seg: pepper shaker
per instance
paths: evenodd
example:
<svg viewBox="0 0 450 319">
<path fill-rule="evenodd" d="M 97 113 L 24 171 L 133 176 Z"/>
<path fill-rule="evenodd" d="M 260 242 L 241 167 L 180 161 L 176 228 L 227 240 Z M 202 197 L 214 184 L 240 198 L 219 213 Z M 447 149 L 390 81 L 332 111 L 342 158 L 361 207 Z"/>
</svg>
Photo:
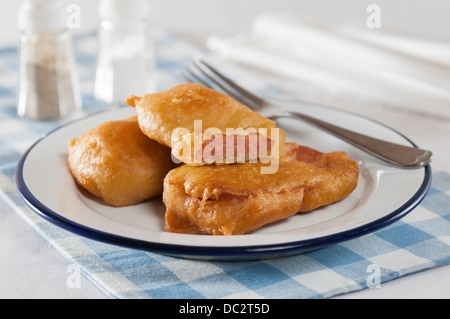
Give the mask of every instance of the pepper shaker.
<svg viewBox="0 0 450 319">
<path fill-rule="evenodd" d="M 149 25 L 149 9 L 147 0 L 100 0 L 98 9 L 99 9 L 100 26 L 98 36 L 99 50 L 94 92 L 97 98 L 111 104 L 124 104 L 126 99 L 130 94 L 143 95 L 155 89 L 154 77 L 155 73 L 153 45 Z"/>
<path fill-rule="evenodd" d="M 73 53 L 71 34 L 66 24 L 66 7 L 63 0 L 23 0 L 19 11 L 18 24 L 21 33 L 20 42 L 20 61 L 18 115 L 37 120 L 57 119 L 65 117 L 74 111 L 81 108 L 81 97 L 75 72 L 75 61 Z"/>
</svg>

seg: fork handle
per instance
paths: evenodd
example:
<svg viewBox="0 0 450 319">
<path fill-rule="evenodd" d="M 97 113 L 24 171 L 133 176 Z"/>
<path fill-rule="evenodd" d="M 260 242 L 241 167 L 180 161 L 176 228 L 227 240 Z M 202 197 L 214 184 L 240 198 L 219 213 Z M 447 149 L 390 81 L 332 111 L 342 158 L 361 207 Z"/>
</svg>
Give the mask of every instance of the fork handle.
<svg viewBox="0 0 450 319">
<path fill-rule="evenodd" d="M 374 156 L 391 164 L 405 168 L 419 168 L 428 165 L 432 159 L 432 152 L 415 147 L 411 147 L 397 144 L 381 140 L 345 129 L 309 116 L 304 114 L 294 112 L 290 112 L 282 116 L 301 120 L 320 128 L 358 148 Z"/>
</svg>

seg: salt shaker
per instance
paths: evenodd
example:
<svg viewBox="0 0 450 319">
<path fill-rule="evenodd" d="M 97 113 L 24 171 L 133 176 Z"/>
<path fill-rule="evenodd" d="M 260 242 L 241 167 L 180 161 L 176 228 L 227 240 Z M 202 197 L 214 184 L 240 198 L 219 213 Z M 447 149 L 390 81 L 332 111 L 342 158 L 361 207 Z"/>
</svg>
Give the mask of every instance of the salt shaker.
<svg viewBox="0 0 450 319">
<path fill-rule="evenodd" d="M 66 7 L 63 0 L 23 0 L 19 9 L 18 26 L 21 33 L 20 42 L 20 62 L 18 115 L 36 120 L 57 119 L 65 117 L 81 107 L 81 96 L 78 85 L 76 74 L 71 35 L 66 23 Z"/>
<path fill-rule="evenodd" d="M 99 46 L 98 61 L 94 90 L 96 98 L 111 104 L 124 104 L 126 98 L 130 95 L 143 95 L 154 90 L 155 86 L 153 45 L 149 25 L 149 13 L 148 0 L 100 0 L 99 9 L 100 25 L 98 39 Z"/>
</svg>

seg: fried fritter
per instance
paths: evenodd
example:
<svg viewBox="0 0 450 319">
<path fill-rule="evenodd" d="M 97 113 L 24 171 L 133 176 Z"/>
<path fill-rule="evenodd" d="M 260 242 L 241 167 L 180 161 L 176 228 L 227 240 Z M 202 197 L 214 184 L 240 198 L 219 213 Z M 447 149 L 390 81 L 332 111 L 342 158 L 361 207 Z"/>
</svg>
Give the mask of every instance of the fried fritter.
<svg viewBox="0 0 450 319">
<path fill-rule="evenodd" d="M 170 149 L 150 139 L 141 132 L 137 120 L 137 115 L 127 119 L 106 122 L 84 133 L 81 137 L 72 139 L 69 143 L 68 150 L 68 157 L 70 172 L 78 184 L 94 195 L 101 198 L 108 204 L 116 207 L 134 205 L 161 194 L 163 189 L 163 180 L 168 171 L 176 167 L 171 158 Z"/>
<path fill-rule="evenodd" d="M 357 187 L 359 170 L 357 163 L 346 156 L 345 152 L 334 152 L 325 154 L 313 149 L 292 143 L 286 143 L 286 152 L 280 159 L 278 172 L 271 174 L 261 174 L 260 163 L 247 163 L 222 166 L 194 166 L 184 165 L 169 172 L 164 181 L 163 200 L 166 206 L 166 231 L 178 233 L 197 233 L 215 235 L 237 235 L 251 232 L 267 224 L 292 216 L 299 212 L 308 212 L 325 205 L 331 204 L 348 196 Z"/>
<path fill-rule="evenodd" d="M 136 108 L 140 127 L 144 134 L 164 145 L 172 148 L 172 154 L 182 162 L 192 165 L 241 163 L 260 160 L 266 162 L 279 157 L 286 139 L 286 133 L 276 127 L 276 122 L 264 117 L 224 94 L 199 84 L 187 83 L 159 93 L 145 95 L 141 98 L 132 95 L 127 100 L 127 104 Z"/>
</svg>

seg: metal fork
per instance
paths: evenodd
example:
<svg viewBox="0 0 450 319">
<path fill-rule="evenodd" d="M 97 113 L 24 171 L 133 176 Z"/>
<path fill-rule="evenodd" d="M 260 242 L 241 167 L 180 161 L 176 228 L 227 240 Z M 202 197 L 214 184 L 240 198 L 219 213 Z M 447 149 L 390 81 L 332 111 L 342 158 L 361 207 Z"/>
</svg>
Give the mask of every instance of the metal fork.
<svg viewBox="0 0 450 319">
<path fill-rule="evenodd" d="M 304 121 L 339 138 L 356 147 L 384 161 L 396 166 L 403 168 L 421 168 L 431 163 L 433 153 L 429 151 L 415 147 L 411 147 L 397 144 L 367 136 L 323 121 L 302 113 L 282 110 L 280 107 L 257 96 L 240 86 L 217 70 L 204 60 L 197 60 L 184 69 L 180 71 L 180 76 L 189 82 L 196 82 L 211 88 L 215 85 L 228 95 L 257 112 L 266 117 L 274 120 L 278 118 L 292 118 Z"/>
</svg>

